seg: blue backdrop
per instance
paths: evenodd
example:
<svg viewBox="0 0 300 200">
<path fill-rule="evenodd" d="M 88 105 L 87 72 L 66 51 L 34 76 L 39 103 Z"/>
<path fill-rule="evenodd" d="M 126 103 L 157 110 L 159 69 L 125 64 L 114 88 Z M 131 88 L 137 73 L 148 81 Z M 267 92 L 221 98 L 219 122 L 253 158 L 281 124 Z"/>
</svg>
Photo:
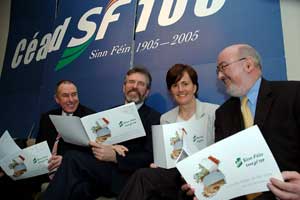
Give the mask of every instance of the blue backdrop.
<svg viewBox="0 0 300 200">
<path fill-rule="evenodd" d="M 217 79 L 215 72 L 216 58 L 220 50 L 233 43 L 247 43 L 255 47 L 260 53 L 263 60 L 263 72 L 266 79 L 281 80 L 286 79 L 286 70 L 279 0 L 266 1 L 256 0 L 246 1 L 232 0 L 228 1 L 222 0 L 184 0 L 180 1 L 166 0 L 162 1 L 154 0 L 101 0 L 86 0 L 83 4 L 80 0 L 49 2 L 42 2 L 34 0 L 29 0 L 25 2 L 13 1 L 11 13 L 10 30 L 3 71 L 0 83 L 1 105 L 0 124 L 0 135 L 7 128 L 14 137 L 26 137 L 33 123 L 37 132 L 40 113 L 56 107 L 53 97 L 55 85 L 60 79 L 71 79 L 78 85 L 80 102 L 98 111 L 123 103 L 122 86 L 124 76 L 126 72 L 132 65 L 141 64 L 148 68 L 153 77 L 153 84 L 150 96 L 146 102 L 161 112 L 165 112 L 174 106 L 165 85 L 165 73 L 174 63 L 184 63 L 192 65 L 198 73 L 200 86 L 198 95 L 201 100 L 221 104 L 227 98 L 222 85 Z"/>
</svg>

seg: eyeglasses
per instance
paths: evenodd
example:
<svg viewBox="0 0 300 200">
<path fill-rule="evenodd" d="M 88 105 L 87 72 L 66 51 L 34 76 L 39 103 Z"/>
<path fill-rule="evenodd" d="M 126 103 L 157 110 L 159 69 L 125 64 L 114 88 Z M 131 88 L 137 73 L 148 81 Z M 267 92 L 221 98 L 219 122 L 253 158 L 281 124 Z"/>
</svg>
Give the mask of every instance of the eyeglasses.
<svg viewBox="0 0 300 200">
<path fill-rule="evenodd" d="M 230 65 L 246 59 L 246 57 L 242 57 L 244 58 L 241 58 L 232 62 L 222 65 L 222 64 L 217 66 L 216 69 L 217 67 L 216 72 L 217 76 L 219 72 L 224 72 L 225 68 Z"/>
</svg>

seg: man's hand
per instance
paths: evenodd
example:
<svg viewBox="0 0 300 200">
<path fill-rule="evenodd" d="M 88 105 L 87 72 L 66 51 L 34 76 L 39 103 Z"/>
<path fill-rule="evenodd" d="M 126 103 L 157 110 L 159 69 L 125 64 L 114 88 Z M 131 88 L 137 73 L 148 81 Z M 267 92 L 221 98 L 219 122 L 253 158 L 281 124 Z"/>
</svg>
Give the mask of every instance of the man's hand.
<svg viewBox="0 0 300 200">
<path fill-rule="evenodd" d="M 300 175 L 298 172 L 294 171 L 283 171 L 282 174 L 284 181 L 284 182 L 277 179 L 273 178 L 270 179 L 270 183 L 267 185 L 270 190 L 278 199 L 283 200 L 300 200 Z"/>
<path fill-rule="evenodd" d="M 112 145 L 102 144 L 90 141 L 89 144 L 91 146 L 92 150 L 93 153 L 95 158 L 102 161 L 115 162 L 115 163 L 117 162 L 116 157 L 116 153 Z"/>
<path fill-rule="evenodd" d="M 51 156 L 48 162 L 48 169 L 50 172 L 55 169 L 59 167 L 62 161 L 62 156 L 60 155 L 55 155 L 55 154 Z"/>
<path fill-rule="evenodd" d="M 128 152 L 128 150 L 125 146 L 121 145 L 113 145 L 112 147 L 114 151 L 120 155 L 121 156 L 125 157 L 127 155 L 124 153 Z"/>
<path fill-rule="evenodd" d="M 193 200 L 198 200 L 194 195 L 194 189 L 192 188 L 191 187 L 189 184 L 186 183 L 181 186 L 181 190 L 185 192 L 187 196 L 194 196 Z"/>
<path fill-rule="evenodd" d="M 3 171 L 0 170 L 0 178 L 4 176 L 5 175 Z"/>
<path fill-rule="evenodd" d="M 150 168 L 158 168 L 158 167 L 155 163 L 151 163 L 150 166 Z"/>
</svg>

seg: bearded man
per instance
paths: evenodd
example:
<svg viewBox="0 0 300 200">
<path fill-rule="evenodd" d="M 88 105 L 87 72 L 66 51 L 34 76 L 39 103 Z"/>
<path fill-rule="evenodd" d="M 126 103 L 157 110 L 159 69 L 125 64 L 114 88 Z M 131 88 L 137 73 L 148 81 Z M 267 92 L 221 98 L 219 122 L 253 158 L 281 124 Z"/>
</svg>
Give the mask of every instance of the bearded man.
<svg viewBox="0 0 300 200">
<path fill-rule="evenodd" d="M 125 104 L 133 101 L 136 105 L 146 133 L 146 136 L 127 141 L 119 144 L 122 153 L 116 149 L 113 145 L 101 144 L 94 142 L 89 142 L 93 153 L 75 151 L 71 151 L 66 153 L 62 162 L 54 177 L 46 191 L 43 195 L 43 199 L 90 199 L 94 199 L 100 196 L 107 196 L 105 197 L 117 196 L 125 184 L 130 175 L 139 168 L 148 167 L 153 160 L 151 125 L 159 124 L 160 114 L 153 109 L 147 106 L 144 102 L 149 93 L 152 79 L 150 74 L 145 68 L 135 67 L 127 72 L 123 85 L 123 91 L 125 100 Z"/>
</svg>

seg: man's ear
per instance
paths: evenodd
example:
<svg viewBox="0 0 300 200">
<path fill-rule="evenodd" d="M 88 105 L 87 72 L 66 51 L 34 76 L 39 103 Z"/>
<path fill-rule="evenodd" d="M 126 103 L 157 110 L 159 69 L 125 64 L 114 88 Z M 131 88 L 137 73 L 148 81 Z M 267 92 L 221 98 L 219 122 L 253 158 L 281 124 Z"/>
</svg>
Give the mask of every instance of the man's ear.
<svg viewBox="0 0 300 200">
<path fill-rule="evenodd" d="M 145 97 L 149 97 L 148 96 L 150 92 L 150 89 L 147 89 Z"/>
<path fill-rule="evenodd" d="M 125 95 L 125 84 L 123 84 L 123 86 L 122 90 Z"/>
<path fill-rule="evenodd" d="M 245 59 L 246 71 L 249 72 L 253 71 L 254 67 L 255 69 L 255 64 L 253 58 L 249 56 L 248 56 L 246 60 Z"/>
<path fill-rule="evenodd" d="M 55 101 L 58 105 L 59 103 L 59 101 L 55 93 L 54 98 Z"/>
</svg>

